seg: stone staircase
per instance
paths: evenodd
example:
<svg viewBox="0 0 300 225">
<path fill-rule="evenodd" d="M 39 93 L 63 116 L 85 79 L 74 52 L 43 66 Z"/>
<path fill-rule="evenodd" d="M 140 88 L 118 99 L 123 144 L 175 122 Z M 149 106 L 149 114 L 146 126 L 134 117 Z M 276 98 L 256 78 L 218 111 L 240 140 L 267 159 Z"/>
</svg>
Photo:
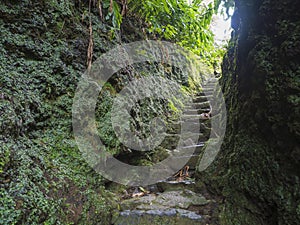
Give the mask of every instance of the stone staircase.
<svg viewBox="0 0 300 225">
<path fill-rule="evenodd" d="M 193 137 L 193 139 L 198 141 L 193 145 L 187 146 L 183 148 L 194 148 L 195 150 L 192 155 L 182 156 L 183 157 L 190 157 L 190 159 L 186 165 L 188 165 L 190 170 L 191 171 L 195 170 L 199 160 L 200 155 L 206 142 L 209 138 L 211 133 L 211 125 L 210 121 L 212 108 L 208 99 L 213 98 L 215 88 L 218 81 L 217 79 L 212 79 L 205 85 L 204 92 L 199 93 L 193 98 L 193 102 L 185 107 L 185 111 L 183 113 L 181 122 L 181 126 L 186 122 L 187 126 L 192 125 L 189 127 L 199 127 L 197 126 L 191 126 L 195 123 L 200 126 L 199 130 L 190 131 L 190 133 L 184 134 L 183 133 L 183 137 L 187 136 Z"/>
<path fill-rule="evenodd" d="M 194 96 L 192 103 L 186 106 L 180 121 L 174 125 L 179 127 L 185 125 L 189 126 L 194 123 L 198 123 L 201 130 L 192 130 L 184 134 L 184 138 L 191 137 L 198 142 L 182 148 L 193 148 L 194 152 L 190 155 L 182 155 L 177 157 L 188 160 L 183 170 L 178 172 L 176 175 L 171 177 L 156 184 L 141 188 L 137 187 L 128 189 L 120 206 L 121 210 L 114 220 L 114 225 L 131 224 L 149 224 L 153 225 L 160 224 L 180 225 L 201 224 L 214 224 L 217 217 L 216 207 L 217 203 L 206 191 L 204 186 L 198 187 L 193 177 L 201 154 L 206 141 L 209 139 L 211 131 L 210 117 L 211 107 L 210 103 L 208 99 L 213 96 L 215 87 L 217 83 L 217 79 L 211 79 L 205 86 L 204 93 L 202 92 Z M 168 146 L 171 152 L 175 150 L 177 145 L 176 140 L 179 134 L 175 133 L 173 134 L 168 134 L 166 138 Z M 173 140 L 174 144 L 170 144 Z"/>
</svg>

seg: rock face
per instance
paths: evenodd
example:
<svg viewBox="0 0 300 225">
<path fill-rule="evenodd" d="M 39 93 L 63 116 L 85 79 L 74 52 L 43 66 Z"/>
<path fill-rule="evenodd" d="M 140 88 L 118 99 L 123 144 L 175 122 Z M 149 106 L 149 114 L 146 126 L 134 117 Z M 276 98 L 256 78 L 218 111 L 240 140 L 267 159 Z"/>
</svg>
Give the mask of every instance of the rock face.
<svg viewBox="0 0 300 225">
<path fill-rule="evenodd" d="M 229 49 L 223 63 L 223 75 L 221 82 L 226 98 L 228 113 L 227 133 L 218 160 L 204 173 L 200 177 L 217 193 L 225 197 L 225 205 L 221 219 L 221 224 L 300 224 L 300 183 L 299 179 L 300 171 L 299 127 L 300 115 L 299 111 L 300 69 L 300 22 L 299 1 L 285 0 L 246 0 L 235 0 L 236 8 L 232 23 L 234 30 Z M 216 178 L 210 175 L 217 174 Z"/>
</svg>

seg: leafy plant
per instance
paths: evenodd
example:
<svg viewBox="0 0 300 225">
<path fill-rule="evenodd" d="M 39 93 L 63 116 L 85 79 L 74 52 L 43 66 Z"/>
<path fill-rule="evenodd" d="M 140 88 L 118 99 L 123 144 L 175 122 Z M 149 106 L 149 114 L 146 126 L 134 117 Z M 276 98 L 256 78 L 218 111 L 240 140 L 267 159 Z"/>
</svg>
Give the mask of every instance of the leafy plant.
<svg viewBox="0 0 300 225">
<path fill-rule="evenodd" d="M 112 24 L 114 29 L 120 29 L 120 28 L 122 21 L 123 17 L 121 14 L 121 8 L 119 4 L 116 1 L 112 0 L 107 0 L 103 1 L 103 8 L 108 10 L 108 12 L 106 16 L 105 17 L 106 20 L 111 20 Z"/>
<path fill-rule="evenodd" d="M 229 11 L 234 5 L 234 0 L 216 0 L 206 6 L 203 2 L 203 0 L 195 0 L 190 3 L 185 0 L 145 0 L 141 1 L 131 0 L 123 0 L 119 1 L 115 0 L 98 0 L 97 4 L 95 0 L 90 0 L 99 9 L 99 13 L 101 18 L 111 22 L 111 35 L 114 37 L 116 31 L 119 31 L 122 24 L 123 18 L 127 13 L 131 16 L 137 17 L 144 21 L 148 24 L 145 31 L 157 38 L 174 42 L 200 56 L 205 63 L 213 67 L 220 62 L 223 57 L 225 50 L 224 46 L 216 46 L 214 43 L 214 36 L 210 29 L 213 14 L 217 12 L 221 5 L 223 6 L 221 13 L 229 15 Z M 104 11 L 107 15 L 102 15 Z"/>
<path fill-rule="evenodd" d="M 213 47 L 213 35 L 209 28 L 214 11 L 213 4 L 206 6 L 202 3 L 202 0 L 196 0 L 189 4 L 184 0 L 153 0 L 137 1 L 129 0 L 129 12 L 134 14 L 136 13 L 149 24 L 149 32 L 156 34 L 163 39 L 174 41 L 178 44 L 198 54 L 203 55 L 209 48 Z"/>
</svg>

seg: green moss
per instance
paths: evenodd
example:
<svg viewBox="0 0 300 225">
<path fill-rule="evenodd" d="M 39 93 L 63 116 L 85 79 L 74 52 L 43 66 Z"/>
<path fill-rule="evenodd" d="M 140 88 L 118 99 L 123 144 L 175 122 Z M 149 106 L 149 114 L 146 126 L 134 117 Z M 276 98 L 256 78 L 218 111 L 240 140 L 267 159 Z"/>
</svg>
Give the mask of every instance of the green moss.
<svg viewBox="0 0 300 225">
<path fill-rule="evenodd" d="M 299 122 L 298 97 L 294 93 L 299 91 L 298 77 L 299 57 L 298 45 L 299 41 L 299 22 L 293 18 L 300 13 L 294 8 L 300 5 L 292 1 L 252 1 L 253 5 L 245 1 L 236 1 L 239 14 L 235 20 L 239 21 L 226 56 L 223 62 L 223 74 L 221 80 L 225 96 L 228 112 L 228 119 L 226 135 L 218 159 L 203 173 L 198 175 L 200 179 L 208 185 L 211 190 L 225 198 L 220 219 L 222 224 L 299 224 L 300 218 L 297 209 L 299 202 L 299 175 L 298 170 L 299 166 L 298 145 L 296 140 L 299 139 Z"/>
<path fill-rule="evenodd" d="M 3 0 L 0 4 L 0 11 L 2 15 L 0 22 L 0 35 L 5 38 L 0 40 L 0 100 L 1 115 L 0 120 L 1 145 L 0 150 L 1 159 L 0 164 L 0 189 L 1 203 L 0 224 L 85 224 L 87 217 L 91 224 L 98 224 L 98 218 L 102 218 L 104 224 L 109 224 L 111 208 L 114 208 L 113 197 L 103 190 L 104 181 L 102 177 L 94 172 L 82 158 L 71 133 L 71 117 L 73 98 L 78 79 L 85 68 L 85 57 L 87 32 L 85 23 L 78 23 L 81 14 L 70 1 L 59 1 L 36 2 L 26 1 L 11 3 Z M 103 42 L 104 38 L 99 36 L 94 41 Z M 90 207 L 96 202 L 96 206 Z"/>
</svg>

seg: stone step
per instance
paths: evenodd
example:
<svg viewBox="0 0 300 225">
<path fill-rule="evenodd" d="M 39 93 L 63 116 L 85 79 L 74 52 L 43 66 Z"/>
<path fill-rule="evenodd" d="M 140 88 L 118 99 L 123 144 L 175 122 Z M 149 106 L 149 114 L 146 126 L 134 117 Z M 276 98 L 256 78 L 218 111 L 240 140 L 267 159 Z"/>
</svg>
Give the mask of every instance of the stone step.
<svg viewBox="0 0 300 225">
<path fill-rule="evenodd" d="M 182 129 L 188 129 L 189 132 L 198 133 L 207 133 L 208 129 L 210 129 L 210 119 L 199 120 L 198 118 L 193 118 L 189 119 L 185 118 L 186 119 L 178 121 L 171 123 L 173 124 L 169 124 L 169 130 L 171 130 L 167 132 L 170 134 L 180 134 L 182 131 Z"/>
<path fill-rule="evenodd" d="M 174 224 L 179 224 L 183 225 L 188 224 L 198 225 L 206 224 L 204 215 L 199 214 L 198 210 L 190 211 L 190 207 L 204 207 L 212 200 L 207 200 L 204 196 L 191 190 L 183 188 L 179 190 L 167 190 L 168 186 L 163 186 L 167 189 L 161 193 L 151 193 L 138 198 L 132 198 L 123 200 L 120 204 L 121 212 L 113 216 L 112 224 L 119 225 L 137 225 L 141 224 L 148 225 Z M 173 186 L 178 184 L 169 184 Z"/>
<path fill-rule="evenodd" d="M 181 149 L 188 149 L 192 148 L 196 150 L 193 151 L 195 152 L 193 153 L 197 155 L 201 153 L 203 148 L 205 144 L 205 142 L 198 142 L 198 144 L 189 146 L 182 147 Z"/>
<path fill-rule="evenodd" d="M 133 198 L 124 200 L 120 205 L 122 210 L 148 210 L 156 208 L 157 209 L 175 208 L 188 209 L 192 205 L 205 205 L 209 202 L 200 194 L 196 193 L 191 190 L 179 189 L 181 190 L 169 190 L 165 189 L 162 193 L 152 194 L 146 195 L 139 198 Z M 176 185 L 175 181 L 174 183 L 170 183 L 170 185 Z"/>
<path fill-rule="evenodd" d="M 194 145 L 200 142 L 206 142 L 209 138 L 209 136 L 207 134 L 206 136 L 200 133 L 185 132 L 187 133 L 177 134 L 166 134 L 166 135 L 160 146 L 166 149 L 176 149 L 180 145 L 179 140 L 183 141 L 183 143 L 187 141 L 190 142 L 189 145 Z M 181 147 L 183 147 L 182 145 Z"/>
<path fill-rule="evenodd" d="M 155 225 L 168 224 L 172 225 L 179 224 L 184 224 L 203 225 L 207 224 L 203 216 L 191 211 L 174 208 L 167 208 L 169 209 L 164 209 L 142 210 L 128 210 L 120 212 L 117 218 L 113 223 L 115 225 L 142 225 L 140 224 L 147 225 Z"/>
<path fill-rule="evenodd" d="M 207 133 L 210 133 L 211 129 L 209 125 L 209 124 L 193 122 L 189 123 L 187 121 L 184 125 L 186 130 L 189 132 L 196 133 L 200 133 L 206 136 L 207 136 Z M 172 134 L 176 134 L 180 135 L 181 132 L 185 132 L 183 131 L 181 131 L 181 124 L 177 124 L 173 126 L 178 126 L 179 128 L 175 130 L 176 129 L 170 130 L 169 131 L 165 133 Z M 209 122 L 208 120 L 207 122 Z"/>
<path fill-rule="evenodd" d="M 213 79 L 215 80 L 207 80 L 204 82 L 203 82 L 202 86 L 205 85 L 210 84 L 214 84 L 219 83 L 218 79 Z"/>
<path fill-rule="evenodd" d="M 192 109 L 206 109 L 211 108 L 210 104 L 205 102 L 206 103 L 202 103 L 198 102 L 199 103 L 195 103 L 185 106 L 184 111 Z"/>
<path fill-rule="evenodd" d="M 215 78 L 211 78 L 207 80 L 206 79 L 205 83 L 217 83 L 219 79 Z"/>
<path fill-rule="evenodd" d="M 206 92 L 202 92 L 198 93 L 197 97 L 204 96 L 212 96 L 217 92 L 213 91 L 210 91 Z"/>
<path fill-rule="evenodd" d="M 204 84 L 203 83 L 202 88 L 214 88 L 212 89 L 216 88 L 216 86 L 220 83 L 216 82 L 208 82 Z"/>
<path fill-rule="evenodd" d="M 217 84 L 208 84 L 202 87 L 204 88 L 201 90 L 209 90 L 207 89 L 211 90 L 215 90 L 217 88 Z"/>
<path fill-rule="evenodd" d="M 175 149 L 171 150 L 167 150 L 167 151 L 169 155 L 169 156 L 180 157 L 181 154 L 182 155 L 184 156 L 189 155 L 200 155 L 198 154 L 202 153 L 204 144 L 206 142 L 198 142 L 202 144 L 195 144 L 190 146 L 182 147 L 178 147 Z M 184 151 L 188 151 L 189 152 L 194 151 L 191 154 L 187 153 L 186 152 L 186 155 Z M 176 152 L 177 155 L 179 154 L 179 156 L 177 156 L 176 156 L 174 152 Z M 180 153 L 177 152 L 181 151 L 180 152 Z"/>
<path fill-rule="evenodd" d="M 205 142 L 198 142 L 198 144 L 195 144 L 187 146 L 181 147 L 177 147 L 176 149 L 170 150 L 168 148 L 167 153 L 168 151 L 169 155 L 174 155 L 174 152 L 177 151 L 177 154 L 184 155 L 185 155 L 185 154 L 184 150 L 185 151 L 191 152 L 192 149 L 193 153 L 191 154 L 199 155 L 203 150 L 203 148 L 205 144 Z M 178 153 L 179 150 L 182 153 Z"/>
<path fill-rule="evenodd" d="M 165 134 L 166 136 L 164 141 L 171 142 L 175 142 L 179 140 L 181 137 L 183 140 L 187 139 L 192 138 L 192 140 L 198 140 L 198 142 L 201 141 L 206 141 L 207 137 L 205 136 L 201 133 L 185 132 L 186 133 L 172 134 Z"/>
<path fill-rule="evenodd" d="M 211 111 L 211 108 L 196 108 L 192 109 L 186 109 L 183 113 L 183 115 L 193 114 L 197 115 L 195 114 L 207 113 Z"/>
<path fill-rule="evenodd" d="M 214 84 L 215 85 L 219 83 L 218 80 L 210 80 L 212 81 L 208 81 L 204 82 L 202 86 L 204 86 L 204 87 L 208 85 L 213 85 Z"/>
<path fill-rule="evenodd" d="M 190 105 L 185 107 L 183 112 L 187 111 L 188 110 L 194 110 L 192 109 L 201 110 L 205 110 L 212 107 L 209 106 L 211 105 L 208 105 L 204 107 L 204 105 L 196 104 L 192 105 Z M 193 113 L 195 113 L 194 111 Z"/>
<path fill-rule="evenodd" d="M 159 190 L 161 192 L 169 191 L 182 190 L 186 190 L 186 189 L 194 191 L 196 189 L 195 185 L 195 181 L 190 179 L 180 180 L 176 180 L 176 178 L 172 177 L 171 176 L 170 180 L 167 180 L 159 182 L 155 185 L 157 185 L 157 190 Z"/>
<path fill-rule="evenodd" d="M 190 118 L 186 118 L 183 120 L 179 122 L 183 125 L 181 126 L 188 127 L 193 127 L 197 128 L 200 123 L 200 127 L 201 125 L 202 124 L 203 124 L 209 127 L 210 127 L 211 121 L 210 119 L 206 119 Z M 199 128 L 201 129 L 201 127 Z"/>
<path fill-rule="evenodd" d="M 213 86 L 211 86 L 207 87 L 209 86 L 205 86 L 202 88 L 202 92 L 214 92 L 215 90 L 215 85 Z"/>
<path fill-rule="evenodd" d="M 206 101 L 202 102 L 194 102 L 190 104 L 185 106 L 185 110 L 187 107 L 188 109 L 193 108 L 199 109 L 200 108 L 206 108 L 210 107 L 210 103 L 209 101 Z"/>
<path fill-rule="evenodd" d="M 206 102 L 209 100 L 207 99 L 213 98 L 213 95 L 206 95 L 204 96 L 198 96 L 193 99 L 194 104 L 195 103 L 202 102 Z"/>
<path fill-rule="evenodd" d="M 207 115 L 203 114 L 183 114 L 181 117 L 182 120 L 185 121 L 193 121 L 193 119 L 196 123 L 198 119 L 199 120 L 201 121 L 204 120 L 210 120 L 209 116 L 208 118 Z"/>
</svg>

